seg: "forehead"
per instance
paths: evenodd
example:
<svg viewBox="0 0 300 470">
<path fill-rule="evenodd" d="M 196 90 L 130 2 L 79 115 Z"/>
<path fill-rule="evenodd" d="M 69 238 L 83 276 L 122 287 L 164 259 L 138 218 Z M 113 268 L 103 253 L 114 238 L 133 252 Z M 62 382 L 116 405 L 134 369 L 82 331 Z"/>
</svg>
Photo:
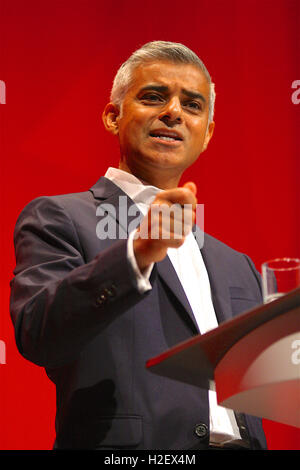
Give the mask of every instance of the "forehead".
<svg viewBox="0 0 300 470">
<path fill-rule="evenodd" d="M 208 97 L 209 95 L 210 86 L 207 79 L 202 71 L 194 65 L 190 64 L 177 64 L 166 61 L 157 61 L 153 62 L 147 62 L 139 66 L 133 71 L 132 82 L 131 86 L 128 92 L 137 92 L 144 87 L 153 84 L 167 86 L 170 90 L 174 89 L 178 90 L 183 89 L 191 91 L 200 92 Z"/>
</svg>

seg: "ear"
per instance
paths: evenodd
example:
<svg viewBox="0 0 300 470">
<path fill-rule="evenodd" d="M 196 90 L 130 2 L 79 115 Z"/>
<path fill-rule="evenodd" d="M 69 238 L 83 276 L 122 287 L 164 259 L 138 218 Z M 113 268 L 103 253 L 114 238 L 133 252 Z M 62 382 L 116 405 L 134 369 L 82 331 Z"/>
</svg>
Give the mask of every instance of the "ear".
<svg viewBox="0 0 300 470">
<path fill-rule="evenodd" d="M 215 122 L 213 120 L 209 125 L 207 130 L 204 142 L 203 149 L 202 151 L 206 150 L 207 147 L 212 137 L 214 130 L 215 126 Z"/>
<path fill-rule="evenodd" d="M 105 108 L 102 115 L 102 118 L 105 128 L 114 135 L 118 135 L 118 119 L 120 112 L 119 107 L 115 105 L 112 103 L 108 103 Z"/>
</svg>

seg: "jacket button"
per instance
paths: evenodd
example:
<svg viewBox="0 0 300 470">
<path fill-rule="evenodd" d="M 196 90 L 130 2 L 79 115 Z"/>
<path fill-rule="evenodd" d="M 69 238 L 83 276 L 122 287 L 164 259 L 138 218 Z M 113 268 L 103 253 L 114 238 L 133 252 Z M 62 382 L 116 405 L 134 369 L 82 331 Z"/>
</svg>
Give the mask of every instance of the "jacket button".
<svg viewBox="0 0 300 470">
<path fill-rule="evenodd" d="M 106 295 L 102 293 L 101 296 L 100 294 L 96 300 L 97 305 L 101 305 L 107 301 L 107 297 Z"/>
<path fill-rule="evenodd" d="M 116 295 L 116 289 L 114 285 L 110 286 L 109 288 L 105 288 L 104 290 L 105 294 L 106 294 L 110 297 L 115 297 Z"/>
<path fill-rule="evenodd" d="M 195 433 L 198 437 L 202 439 L 206 437 L 208 434 L 208 428 L 206 424 L 204 423 L 200 423 L 195 426 Z"/>
</svg>

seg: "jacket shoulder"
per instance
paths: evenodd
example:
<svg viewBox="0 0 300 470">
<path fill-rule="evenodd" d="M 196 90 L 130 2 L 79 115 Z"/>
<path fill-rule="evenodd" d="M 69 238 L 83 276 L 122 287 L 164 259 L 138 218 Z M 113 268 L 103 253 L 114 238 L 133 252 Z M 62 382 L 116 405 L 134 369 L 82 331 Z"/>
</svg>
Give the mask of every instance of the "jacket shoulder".
<svg viewBox="0 0 300 470">
<path fill-rule="evenodd" d="M 238 251 L 227 244 L 207 233 L 205 233 L 204 236 L 204 245 L 205 245 L 211 250 L 213 250 L 219 253 L 222 253 L 223 256 L 234 256 L 236 257 L 245 256 L 243 252 Z"/>
<path fill-rule="evenodd" d="M 208 234 L 204 234 L 204 242 L 203 253 L 206 258 L 213 259 L 215 263 L 217 262 L 221 271 L 229 278 L 237 284 L 243 281 L 247 284 L 251 278 L 256 286 L 259 285 L 259 290 L 261 293 L 261 281 L 260 274 L 251 258 L 246 254 L 234 249 L 225 243 Z"/>
<path fill-rule="evenodd" d="M 21 219 L 31 214 L 43 212 L 51 212 L 53 211 L 58 212 L 62 211 L 72 212 L 75 208 L 79 209 L 87 205 L 91 205 L 93 201 L 93 194 L 89 191 L 85 191 L 83 192 L 72 193 L 57 195 L 47 195 L 39 196 L 33 199 L 25 205 L 21 211 L 18 216 L 17 222 Z"/>
</svg>

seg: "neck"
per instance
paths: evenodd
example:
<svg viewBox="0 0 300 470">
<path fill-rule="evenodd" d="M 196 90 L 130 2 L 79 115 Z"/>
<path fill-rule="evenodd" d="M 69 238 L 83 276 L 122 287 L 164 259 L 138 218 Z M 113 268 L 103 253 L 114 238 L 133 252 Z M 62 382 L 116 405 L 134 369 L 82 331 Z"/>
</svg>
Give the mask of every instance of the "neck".
<svg viewBox="0 0 300 470">
<path fill-rule="evenodd" d="M 120 169 L 134 175 L 136 177 L 140 180 L 145 184 L 148 184 L 154 186 L 163 190 L 171 189 L 177 187 L 178 187 L 181 175 L 178 176 L 177 174 L 173 176 L 169 174 L 163 174 L 163 172 L 156 174 L 155 172 L 143 171 L 143 169 L 135 170 L 137 169 L 131 170 L 128 166 L 125 161 L 119 161 L 119 169 Z"/>
</svg>

